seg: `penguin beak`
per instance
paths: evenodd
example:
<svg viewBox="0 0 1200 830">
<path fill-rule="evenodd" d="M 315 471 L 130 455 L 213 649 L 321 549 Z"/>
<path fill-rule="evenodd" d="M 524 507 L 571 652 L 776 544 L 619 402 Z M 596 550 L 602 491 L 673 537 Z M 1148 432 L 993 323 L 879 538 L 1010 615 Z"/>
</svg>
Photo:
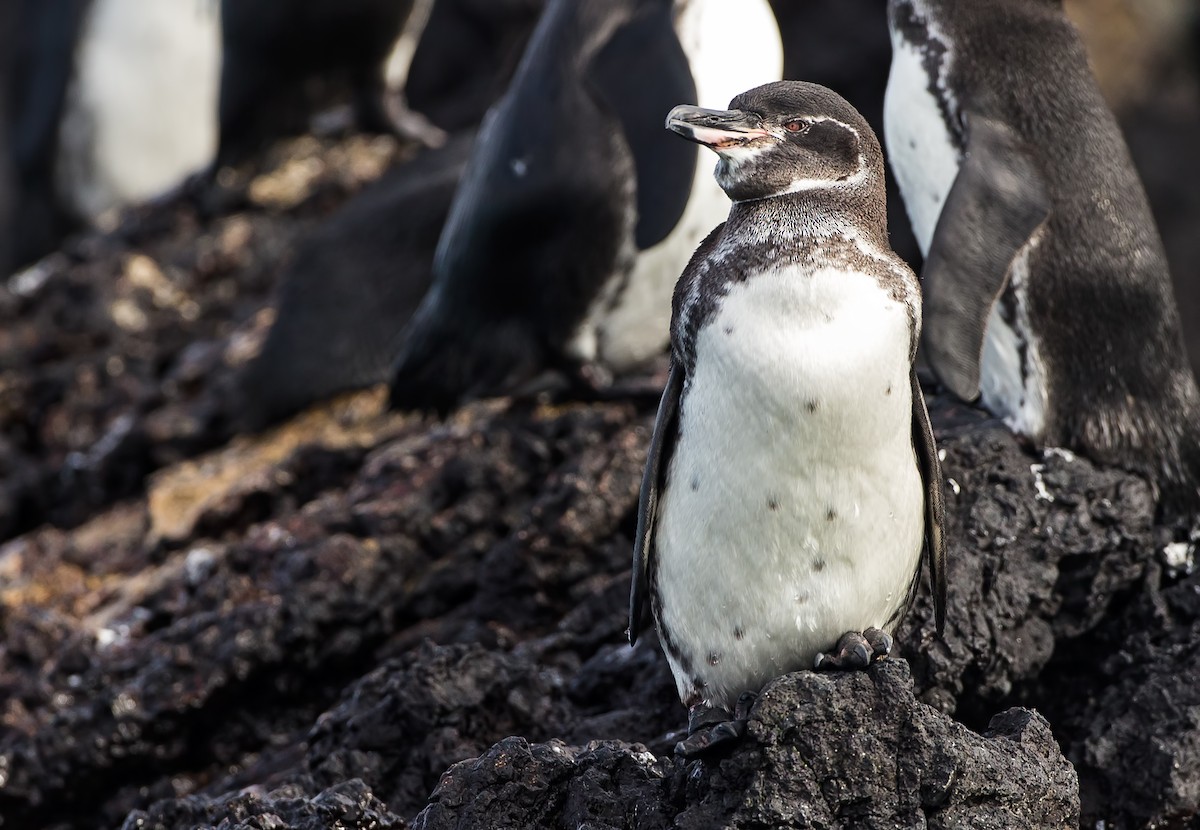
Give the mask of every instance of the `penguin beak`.
<svg viewBox="0 0 1200 830">
<path fill-rule="evenodd" d="M 672 109 L 666 118 L 666 128 L 690 140 L 718 151 L 746 145 L 759 139 L 772 137 L 768 131 L 762 127 L 760 117 L 753 113 L 739 110 L 713 110 L 681 104 Z"/>
</svg>

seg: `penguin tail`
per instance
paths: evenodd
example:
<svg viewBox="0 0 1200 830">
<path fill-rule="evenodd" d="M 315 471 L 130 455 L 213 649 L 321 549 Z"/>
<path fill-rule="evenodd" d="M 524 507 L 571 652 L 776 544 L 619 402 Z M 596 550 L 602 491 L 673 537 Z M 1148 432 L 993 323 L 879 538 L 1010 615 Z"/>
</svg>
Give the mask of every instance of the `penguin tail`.
<svg viewBox="0 0 1200 830">
<path fill-rule="evenodd" d="M 1194 522 L 1200 515 L 1200 411 L 1196 411 L 1179 435 L 1171 435 L 1160 460 L 1159 489 L 1159 518 L 1168 522 L 1180 517 Z"/>
</svg>

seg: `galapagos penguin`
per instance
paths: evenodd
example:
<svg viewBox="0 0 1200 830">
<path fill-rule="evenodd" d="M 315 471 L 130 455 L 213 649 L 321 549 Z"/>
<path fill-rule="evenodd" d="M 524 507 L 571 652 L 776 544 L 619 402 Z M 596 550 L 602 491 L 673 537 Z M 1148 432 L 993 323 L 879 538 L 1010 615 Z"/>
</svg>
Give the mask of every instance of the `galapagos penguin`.
<svg viewBox="0 0 1200 830">
<path fill-rule="evenodd" d="M 885 140 L 917 240 L 924 254 L 924 350 L 937 377 L 960 399 L 976 400 L 1039 447 L 1064 447 L 1144 475 L 1159 486 L 1165 508 L 1191 511 L 1200 503 L 1200 397 L 1186 355 L 1163 247 L 1124 140 L 1091 72 L 1080 36 L 1064 15 L 1061 0 L 890 0 L 888 10 L 894 55 L 885 102 Z"/>
<path fill-rule="evenodd" d="M 819 85 L 784 80 L 735 97 L 725 112 L 680 105 L 668 117 L 668 128 L 718 153 L 715 177 L 733 202 L 728 219 L 702 242 L 677 283 L 671 322 L 671 368 L 656 420 L 641 490 L 634 554 L 629 633 L 634 643 L 649 605 L 682 702 L 689 708 L 691 735 L 678 749 L 692 755 L 739 734 L 745 700 L 777 675 L 804 668 L 860 668 L 891 650 L 891 633 L 913 599 L 925 550 L 930 568 L 937 630 L 942 631 L 946 595 L 941 478 L 933 433 L 914 367 L 921 318 L 918 279 L 888 245 L 882 152 L 874 133 L 858 112 L 838 95 Z"/>
</svg>

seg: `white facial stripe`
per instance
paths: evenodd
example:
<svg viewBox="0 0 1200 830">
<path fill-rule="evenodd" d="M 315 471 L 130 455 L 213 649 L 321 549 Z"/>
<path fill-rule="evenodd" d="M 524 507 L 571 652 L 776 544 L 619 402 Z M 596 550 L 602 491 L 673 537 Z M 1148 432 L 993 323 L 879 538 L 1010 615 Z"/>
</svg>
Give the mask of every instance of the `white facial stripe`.
<svg viewBox="0 0 1200 830">
<path fill-rule="evenodd" d="M 840 189 L 854 186 L 863 182 L 866 178 L 865 159 L 860 154 L 858 169 L 853 175 L 845 178 L 836 179 L 814 178 L 802 178 L 793 180 L 790 186 L 778 195 L 823 189 Z"/>
<path fill-rule="evenodd" d="M 804 177 L 793 179 L 789 186 L 778 192 L 754 199 L 748 199 L 739 201 L 753 201 L 801 192 L 828 189 L 832 190 L 853 187 L 865 181 L 867 174 L 865 157 L 860 153 L 858 157 L 858 166 L 855 173 L 845 178 L 836 179 Z M 722 148 L 713 148 L 725 161 L 729 174 L 734 174 L 742 165 L 769 150 L 772 145 L 767 144 L 733 146 Z M 803 116 L 812 123 L 831 122 L 860 137 L 860 131 L 853 126 L 837 119 L 826 116 Z M 719 182 L 723 178 L 718 171 L 717 177 Z"/>
</svg>

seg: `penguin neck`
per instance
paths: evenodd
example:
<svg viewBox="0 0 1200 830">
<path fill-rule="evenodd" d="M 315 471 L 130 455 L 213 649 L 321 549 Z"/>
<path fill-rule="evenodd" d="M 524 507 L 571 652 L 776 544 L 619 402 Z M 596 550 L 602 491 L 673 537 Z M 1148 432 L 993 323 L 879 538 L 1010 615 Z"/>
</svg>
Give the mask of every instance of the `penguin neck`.
<svg viewBox="0 0 1200 830">
<path fill-rule="evenodd" d="M 809 238 L 814 240 L 843 234 L 843 229 L 850 227 L 880 247 L 887 248 L 886 213 L 869 198 L 854 198 L 852 194 L 844 193 L 834 200 L 826 190 L 810 190 L 783 194 L 760 199 L 737 201 L 733 203 L 726 224 L 725 235 L 758 240 L 762 235 L 761 228 L 772 228 L 771 234 L 779 240 Z"/>
</svg>

